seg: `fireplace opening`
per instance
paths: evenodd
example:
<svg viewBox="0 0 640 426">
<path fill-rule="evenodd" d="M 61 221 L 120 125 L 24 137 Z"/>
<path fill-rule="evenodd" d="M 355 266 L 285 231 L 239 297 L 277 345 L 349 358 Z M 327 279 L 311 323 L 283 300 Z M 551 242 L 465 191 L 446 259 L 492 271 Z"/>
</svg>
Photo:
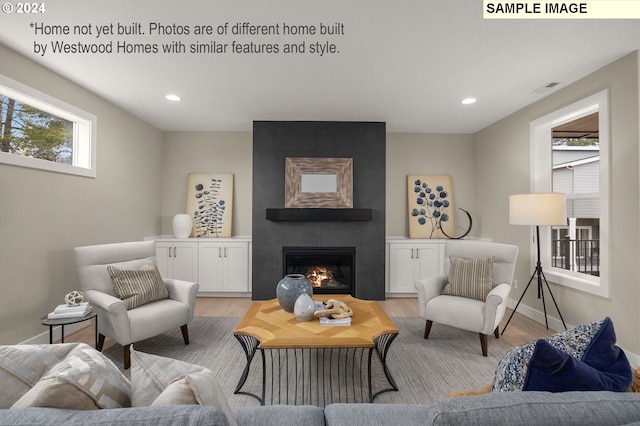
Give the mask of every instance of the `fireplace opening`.
<svg viewBox="0 0 640 426">
<path fill-rule="evenodd" d="M 347 294 L 352 294 L 355 281 L 355 247 L 283 247 L 283 274 L 303 274 L 311 281 L 314 294 L 330 293 Z"/>
</svg>

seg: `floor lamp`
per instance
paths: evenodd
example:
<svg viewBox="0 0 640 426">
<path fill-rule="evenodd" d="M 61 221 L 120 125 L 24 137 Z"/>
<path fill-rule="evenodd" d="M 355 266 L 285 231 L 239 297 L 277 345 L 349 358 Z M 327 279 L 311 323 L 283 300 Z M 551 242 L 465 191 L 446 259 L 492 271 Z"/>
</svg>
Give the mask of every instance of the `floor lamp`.
<svg viewBox="0 0 640 426">
<path fill-rule="evenodd" d="M 542 298 L 546 327 L 549 328 L 548 324 L 546 306 L 544 296 L 543 280 L 566 330 L 567 327 L 551 290 L 544 274 L 541 262 L 540 237 L 539 226 L 566 225 L 566 201 L 565 194 L 561 193 L 533 193 L 531 194 L 523 194 L 511 195 L 509 201 L 509 210 L 510 224 L 515 225 L 522 225 L 535 226 L 536 230 L 537 260 L 535 269 L 524 291 L 518 301 L 501 334 L 503 334 L 532 282 L 537 277 L 537 283 L 538 299 Z"/>
</svg>

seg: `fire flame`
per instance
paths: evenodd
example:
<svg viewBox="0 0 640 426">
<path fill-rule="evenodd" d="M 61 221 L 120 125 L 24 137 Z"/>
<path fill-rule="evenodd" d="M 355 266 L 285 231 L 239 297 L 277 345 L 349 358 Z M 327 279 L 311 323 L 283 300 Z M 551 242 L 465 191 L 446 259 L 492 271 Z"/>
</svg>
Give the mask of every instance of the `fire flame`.
<svg viewBox="0 0 640 426">
<path fill-rule="evenodd" d="M 326 282 L 332 282 L 334 279 L 333 271 L 326 267 L 318 266 L 314 266 L 307 272 L 306 276 L 312 284 L 313 287 L 320 287 Z"/>
</svg>

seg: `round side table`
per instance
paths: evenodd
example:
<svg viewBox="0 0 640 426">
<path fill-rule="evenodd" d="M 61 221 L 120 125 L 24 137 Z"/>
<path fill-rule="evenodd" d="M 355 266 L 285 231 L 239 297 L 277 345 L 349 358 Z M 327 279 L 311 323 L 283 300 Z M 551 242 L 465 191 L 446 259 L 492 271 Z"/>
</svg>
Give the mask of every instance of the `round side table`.
<svg viewBox="0 0 640 426">
<path fill-rule="evenodd" d="M 82 317 L 76 317 L 53 319 L 48 319 L 46 315 L 41 318 L 41 323 L 44 325 L 49 327 L 49 340 L 51 345 L 53 342 L 53 328 L 57 326 L 61 326 L 61 343 L 64 343 L 64 326 L 67 325 L 73 324 L 92 319 L 95 319 L 95 346 L 97 349 L 98 343 L 98 312 L 92 312 Z"/>
</svg>

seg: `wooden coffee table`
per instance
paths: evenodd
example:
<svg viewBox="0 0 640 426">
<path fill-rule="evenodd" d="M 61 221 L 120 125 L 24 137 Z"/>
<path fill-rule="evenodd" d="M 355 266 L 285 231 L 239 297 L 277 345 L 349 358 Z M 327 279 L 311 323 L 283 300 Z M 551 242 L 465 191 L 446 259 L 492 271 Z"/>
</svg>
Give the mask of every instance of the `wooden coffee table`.
<svg viewBox="0 0 640 426">
<path fill-rule="evenodd" d="M 256 398 L 264 405 L 267 386 L 271 391 L 271 403 L 284 403 L 324 405 L 335 402 L 372 402 L 381 393 L 399 390 L 386 364 L 387 353 L 399 331 L 378 302 L 357 299 L 344 295 L 314 295 L 314 301 L 341 300 L 353 310 L 351 326 L 322 326 L 317 319 L 306 322 L 298 321 L 293 314 L 283 310 L 276 299 L 265 301 L 254 302 L 235 329 L 234 335 L 241 345 L 246 355 L 246 365 L 234 393 L 250 395 Z M 254 356 L 259 349 L 261 354 L 262 380 L 261 396 L 241 390 L 247 380 Z M 374 393 L 372 386 L 372 356 L 374 349 L 389 387 Z"/>
</svg>

